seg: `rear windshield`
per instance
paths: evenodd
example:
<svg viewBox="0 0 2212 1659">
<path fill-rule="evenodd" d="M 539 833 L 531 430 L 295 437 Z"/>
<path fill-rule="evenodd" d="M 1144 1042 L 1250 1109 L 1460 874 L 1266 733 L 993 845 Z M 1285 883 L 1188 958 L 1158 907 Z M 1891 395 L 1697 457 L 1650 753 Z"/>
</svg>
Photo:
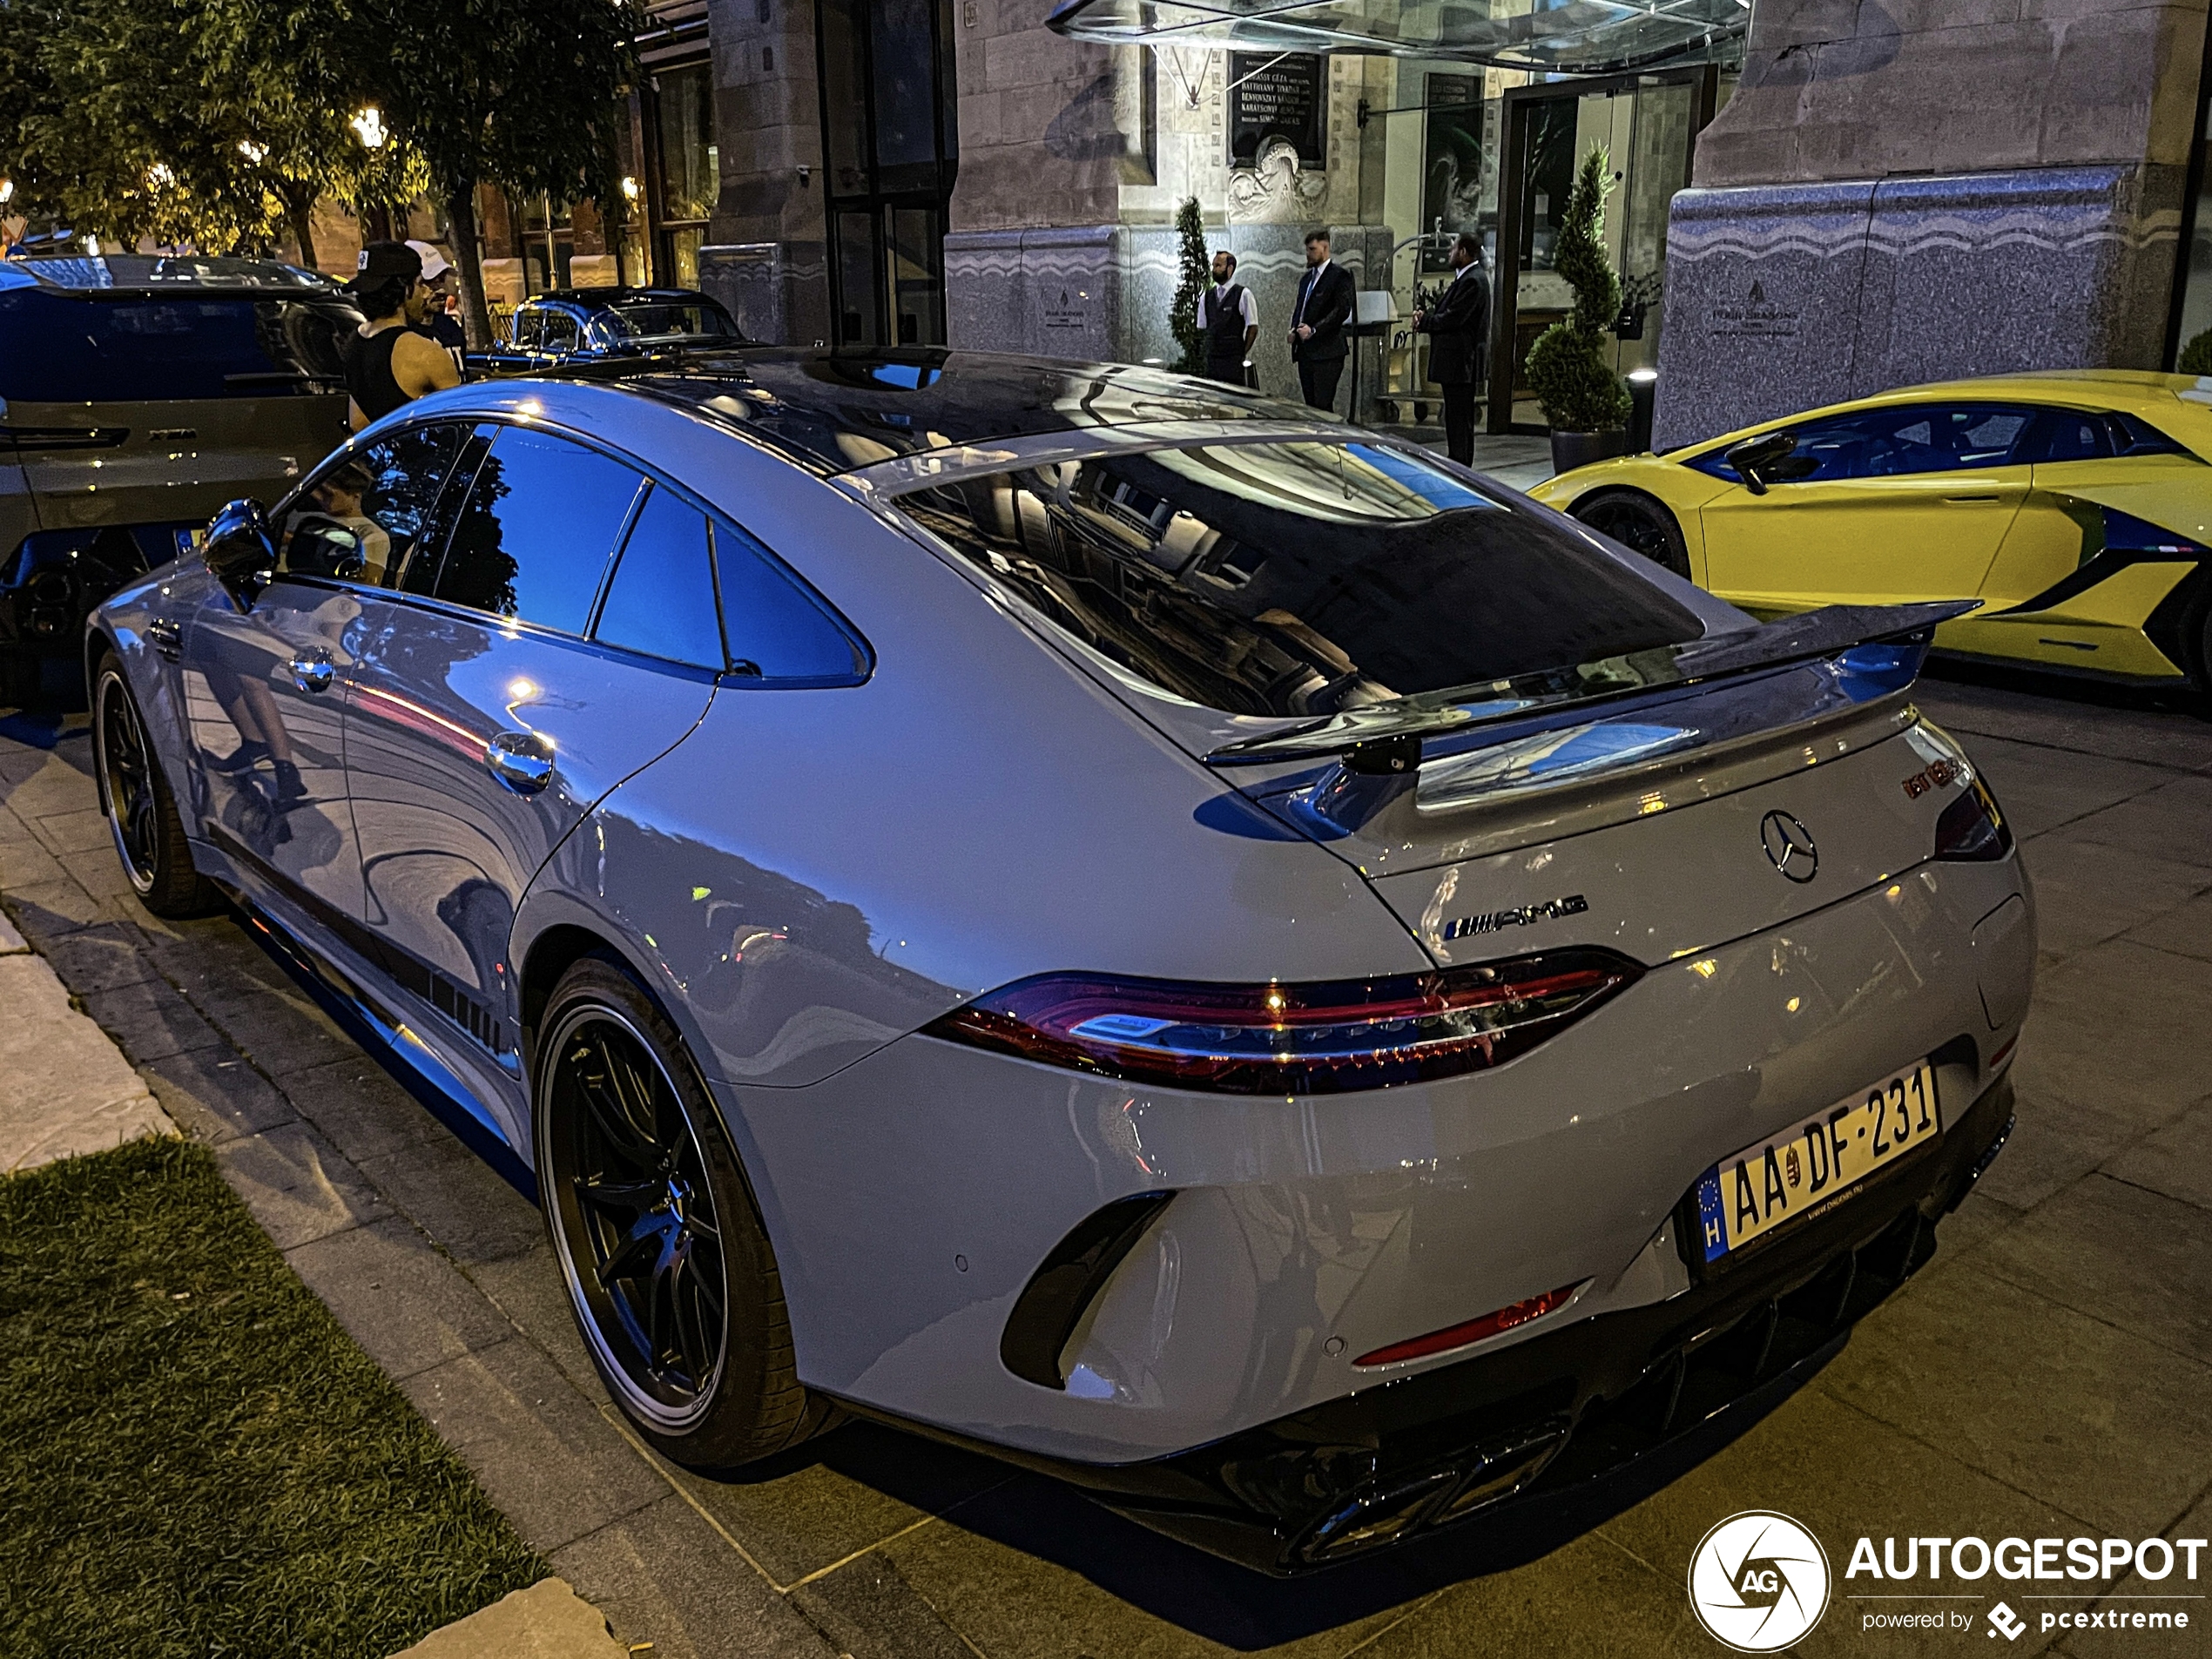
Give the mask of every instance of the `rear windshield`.
<svg viewBox="0 0 2212 1659">
<path fill-rule="evenodd" d="M 1704 631 L 1695 614 L 1547 515 L 1490 497 L 1408 452 L 1379 444 L 1292 442 L 1164 449 L 987 475 L 905 495 L 897 504 L 916 521 L 1049 619 L 1133 672 L 1176 695 L 1217 710 L 1255 716 L 1318 713 L 1684 642 Z"/>
<path fill-rule="evenodd" d="M 81 401 L 106 402 L 301 395 L 343 387 L 337 339 L 358 320 L 341 307 L 275 299 L 68 295 L 32 289 L 0 292 L 0 399 L 37 402 Z"/>
</svg>

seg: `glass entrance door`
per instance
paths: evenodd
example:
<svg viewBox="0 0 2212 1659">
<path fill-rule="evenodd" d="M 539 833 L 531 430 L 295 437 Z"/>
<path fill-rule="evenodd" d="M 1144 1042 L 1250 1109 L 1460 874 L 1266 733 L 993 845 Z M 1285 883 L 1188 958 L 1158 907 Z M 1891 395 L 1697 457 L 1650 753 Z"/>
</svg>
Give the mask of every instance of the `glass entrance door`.
<svg viewBox="0 0 2212 1659">
<path fill-rule="evenodd" d="M 830 207 L 834 343 L 840 346 L 934 346 L 945 341 L 942 248 L 947 207 L 957 169 L 957 129 L 949 37 L 949 0 L 822 0 L 817 10 L 826 182 Z"/>
<path fill-rule="evenodd" d="M 1606 148 L 1615 183 L 1606 206 L 1603 236 L 1607 257 L 1622 280 L 1623 307 L 1605 338 L 1608 361 L 1622 374 L 1656 365 L 1668 212 L 1675 192 L 1688 185 L 1695 135 L 1711 118 L 1716 88 L 1716 72 L 1708 67 L 1665 74 L 1541 84 L 1506 94 L 1506 151 L 1501 180 L 1495 293 L 1512 300 L 1494 306 L 1492 351 L 1493 373 L 1488 429 L 1539 434 L 1550 430 L 1525 381 L 1526 354 L 1538 335 L 1568 314 L 1572 289 L 1555 267 L 1557 245 L 1576 171 L 1594 145 Z"/>
<path fill-rule="evenodd" d="M 942 260 L 943 212 L 934 201 L 890 203 L 876 207 L 840 207 L 836 214 L 835 238 L 839 306 L 836 331 L 839 346 L 934 346 L 946 341 Z"/>
</svg>

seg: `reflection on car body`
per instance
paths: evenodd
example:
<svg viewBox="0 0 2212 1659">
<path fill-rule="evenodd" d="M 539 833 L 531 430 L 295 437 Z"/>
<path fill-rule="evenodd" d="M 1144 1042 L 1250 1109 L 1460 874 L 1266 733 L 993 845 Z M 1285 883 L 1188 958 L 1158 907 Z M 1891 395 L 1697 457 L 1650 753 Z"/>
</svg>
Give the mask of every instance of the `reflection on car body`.
<svg viewBox="0 0 2212 1659">
<path fill-rule="evenodd" d="M 470 1142 L 539 1196 L 579 1329 L 614 1399 L 669 1456 L 718 1467 L 795 1444 L 841 1404 L 1055 1472 L 1150 1524 L 1270 1572 L 1316 1567 L 1617 1467 L 1828 1345 L 1909 1273 L 2005 1133 L 2034 930 L 2010 833 L 1967 758 L 1907 697 L 1939 608 L 1831 612 L 1768 628 L 1541 508 L 1421 452 L 1239 391 L 1143 369 L 934 352 L 855 355 L 745 347 L 458 388 L 371 427 L 270 512 L 240 503 L 210 527 L 206 560 L 166 566 L 102 608 L 90 654 L 103 792 L 133 887 L 169 914 L 233 895 Z M 1698 1186 L 1712 1169 L 1906 1068 L 1925 1069 L 1941 1131 L 1723 1253 L 1700 1249 Z M 1784 879 L 1761 842 L 1777 812 L 1818 841 L 1811 880 Z M 299 786 L 243 746 L 247 719 L 287 734 Z"/>
</svg>

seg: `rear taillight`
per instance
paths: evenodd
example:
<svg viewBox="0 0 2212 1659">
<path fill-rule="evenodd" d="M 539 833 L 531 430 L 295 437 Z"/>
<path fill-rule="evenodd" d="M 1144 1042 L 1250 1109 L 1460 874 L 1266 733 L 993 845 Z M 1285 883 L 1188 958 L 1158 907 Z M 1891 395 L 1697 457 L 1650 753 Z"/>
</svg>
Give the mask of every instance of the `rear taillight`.
<svg viewBox="0 0 2212 1659">
<path fill-rule="evenodd" d="M 1964 789 L 1944 810 L 1937 821 L 1933 857 L 1939 860 L 1959 861 L 1991 861 L 2004 858 L 2012 849 L 2014 840 L 1993 798 L 1978 776 L 1969 778 Z"/>
<path fill-rule="evenodd" d="M 1635 980 L 1639 966 L 1606 949 L 1573 948 L 1487 964 L 1367 981 L 1240 985 L 1191 983 L 1084 974 L 1053 974 L 1017 981 L 954 1010 L 925 1028 L 931 1035 L 1049 1063 L 1134 1081 L 1244 1094 L 1304 1094 L 1369 1089 L 1487 1069 L 1524 1054 Z"/>
</svg>

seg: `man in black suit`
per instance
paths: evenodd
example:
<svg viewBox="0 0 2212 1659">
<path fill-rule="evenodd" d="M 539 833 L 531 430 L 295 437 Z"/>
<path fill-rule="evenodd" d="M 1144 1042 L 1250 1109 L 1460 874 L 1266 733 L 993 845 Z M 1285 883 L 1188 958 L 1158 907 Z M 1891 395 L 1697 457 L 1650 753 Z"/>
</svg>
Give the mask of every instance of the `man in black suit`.
<svg viewBox="0 0 2212 1659">
<path fill-rule="evenodd" d="M 1483 381 L 1489 322 L 1489 287 L 1481 270 L 1481 246 L 1475 234 L 1463 232 L 1456 238 L 1449 256 L 1455 276 L 1433 310 L 1416 312 L 1414 327 L 1431 335 L 1432 344 L 1428 378 L 1442 387 L 1447 452 L 1455 462 L 1472 464 L 1477 386 Z"/>
<path fill-rule="evenodd" d="M 1308 406 L 1333 411 L 1334 398 L 1349 347 L 1343 330 L 1354 309 L 1354 286 L 1349 273 L 1330 262 L 1330 238 L 1325 229 L 1310 231 L 1305 240 L 1308 268 L 1300 283 L 1289 337 L 1305 401 Z"/>
</svg>

